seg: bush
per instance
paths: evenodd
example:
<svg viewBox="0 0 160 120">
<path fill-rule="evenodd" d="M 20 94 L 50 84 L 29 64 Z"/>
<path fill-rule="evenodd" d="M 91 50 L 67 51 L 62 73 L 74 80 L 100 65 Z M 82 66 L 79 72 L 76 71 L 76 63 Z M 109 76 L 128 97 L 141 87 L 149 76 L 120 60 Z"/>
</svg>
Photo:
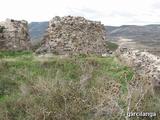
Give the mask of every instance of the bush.
<svg viewBox="0 0 160 120">
<path fill-rule="evenodd" d="M 107 41 L 106 44 L 107 44 L 107 48 L 111 50 L 111 51 L 115 51 L 118 47 L 118 45 L 114 43 Z"/>
<path fill-rule="evenodd" d="M 4 33 L 3 32 L 5 28 L 4 26 L 0 26 L 0 33 Z"/>
</svg>

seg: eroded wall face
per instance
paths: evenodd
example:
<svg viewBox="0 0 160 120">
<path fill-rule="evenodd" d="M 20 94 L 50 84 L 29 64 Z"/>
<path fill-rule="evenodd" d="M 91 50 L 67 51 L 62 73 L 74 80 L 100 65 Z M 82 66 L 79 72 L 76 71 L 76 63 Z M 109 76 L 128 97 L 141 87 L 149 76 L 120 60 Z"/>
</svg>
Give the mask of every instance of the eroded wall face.
<svg viewBox="0 0 160 120">
<path fill-rule="evenodd" d="M 28 24 L 27 22 L 23 20 L 24 21 L 19 21 L 7 19 L 5 22 L 1 22 L 0 25 L 0 50 L 10 50 L 14 51 L 19 50 L 28 50 L 30 47 L 30 40 L 28 32 Z"/>
<path fill-rule="evenodd" d="M 91 53 L 100 54 L 105 53 L 106 49 L 105 42 L 105 29 L 103 25 L 99 22 L 89 21 L 82 17 L 77 17 L 68 16 L 64 17 L 54 17 L 49 23 L 48 29 L 47 30 L 45 34 L 43 39 L 43 43 L 41 47 L 36 51 L 40 53 L 46 52 L 50 52 L 60 54 L 66 54 L 83 53 L 88 54 L 86 53 Z"/>
</svg>

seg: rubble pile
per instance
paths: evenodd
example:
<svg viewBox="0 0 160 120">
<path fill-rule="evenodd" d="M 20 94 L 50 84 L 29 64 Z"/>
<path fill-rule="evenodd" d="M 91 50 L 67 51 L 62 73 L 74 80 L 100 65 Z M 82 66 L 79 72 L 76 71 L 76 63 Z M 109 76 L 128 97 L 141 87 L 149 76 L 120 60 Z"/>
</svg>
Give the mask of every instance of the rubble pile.
<svg viewBox="0 0 160 120">
<path fill-rule="evenodd" d="M 157 87 L 160 88 L 160 57 L 158 56 L 152 55 L 152 54 L 145 51 L 142 51 L 133 49 L 129 49 L 125 47 L 125 48 L 120 46 L 118 50 L 116 52 L 117 55 L 123 63 L 127 64 L 135 69 L 137 73 L 143 76 L 144 74 L 144 76 L 148 76 L 149 80 L 151 80 L 152 83 L 155 88 Z"/>
</svg>

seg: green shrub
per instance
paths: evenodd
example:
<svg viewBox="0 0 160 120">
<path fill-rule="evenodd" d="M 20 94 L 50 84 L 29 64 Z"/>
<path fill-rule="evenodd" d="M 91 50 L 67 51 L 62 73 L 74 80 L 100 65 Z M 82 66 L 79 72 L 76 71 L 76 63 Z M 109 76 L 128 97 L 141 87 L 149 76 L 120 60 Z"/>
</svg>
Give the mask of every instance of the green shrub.
<svg viewBox="0 0 160 120">
<path fill-rule="evenodd" d="M 4 33 L 3 32 L 5 28 L 4 26 L 0 26 L 0 33 Z"/>
<path fill-rule="evenodd" d="M 107 41 L 106 44 L 107 44 L 107 48 L 111 50 L 111 51 L 115 51 L 118 47 L 119 46 L 115 43 L 113 43 L 109 41 Z"/>
</svg>

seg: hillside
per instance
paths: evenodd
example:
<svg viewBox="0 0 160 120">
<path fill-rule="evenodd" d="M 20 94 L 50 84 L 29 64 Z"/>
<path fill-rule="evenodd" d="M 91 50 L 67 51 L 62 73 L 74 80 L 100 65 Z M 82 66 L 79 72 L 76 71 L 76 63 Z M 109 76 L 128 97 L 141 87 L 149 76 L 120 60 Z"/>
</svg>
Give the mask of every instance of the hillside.
<svg viewBox="0 0 160 120">
<path fill-rule="evenodd" d="M 119 27 L 111 26 L 106 26 L 106 28 L 108 40 L 116 42 L 117 44 L 121 44 L 123 40 L 124 41 L 128 40 L 126 46 L 132 47 L 138 49 L 144 50 L 144 49 L 153 54 L 160 56 L 160 33 L 160 25 L 156 24 L 154 25 L 137 26 L 135 25 L 124 25 Z M 125 44 L 124 42 L 123 44 Z"/>
<path fill-rule="evenodd" d="M 143 26 L 131 25 L 124 25 L 122 26 L 117 27 L 113 26 L 106 26 L 106 30 L 110 38 L 111 39 L 118 38 L 116 37 L 121 37 L 125 38 L 130 39 L 141 41 L 146 40 L 144 41 L 157 40 L 155 41 L 160 40 L 160 25 L 147 25 Z"/>
<path fill-rule="evenodd" d="M 133 73 L 131 69 L 117 63 L 116 59 L 112 57 L 105 58 L 96 56 L 75 56 L 71 57 L 61 56 L 51 56 L 47 55 L 43 56 L 36 56 L 29 52 L 1 52 L 0 55 L 1 60 L 0 63 L 0 68 L 4 70 L 0 72 L 0 119 L 4 120 L 7 112 L 7 118 L 10 120 L 32 119 L 43 119 L 47 120 L 51 119 L 64 120 L 62 119 L 70 120 L 68 119 L 77 120 L 87 120 L 95 118 L 100 120 L 106 118 L 108 113 L 113 117 L 121 116 L 120 108 L 126 110 L 124 104 L 127 100 L 123 96 L 127 94 L 127 82 L 132 79 Z M 116 110 L 113 115 L 112 110 Z M 120 95 L 121 97 L 115 97 Z"/>
<path fill-rule="evenodd" d="M 143 41 L 144 40 L 148 41 L 153 40 L 160 40 L 160 25 L 156 24 L 152 24 L 154 25 L 147 25 L 143 26 L 131 25 L 115 26 L 106 26 L 107 35 L 109 35 L 109 38 L 112 39 L 112 38 L 121 37 L 131 39 Z M 32 22 L 29 24 L 29 28 L 30 34 L 32 39 L 38 39 L 42 37 L 44 32 L 46 29 L 48 25 L 48 22 Z"/>
<path fill-rule="evenodd" d="M 74 54 L 52 54 L 49 52 L 38 54 L 28 51 L 21 51 L 17 52 L 11 51 L 0 51 L 0 120 L 42 120 L 118 120 L 126 120 L 130 119 L 137 120 L 144 120 L 148 119 L 159 120 L 159 113 L 160 105 L 159 96 L 160 98 L 159 89 L 159 68 L 156 69 L 156 65 L 159 64 L 159 60 L 154 61 L 155 57 L 150 57 L 150 54 L 144 54 L 144 52 L 129 51 L 124 47 L 119 46 L 118 50 L 112 54 L 97 54 L 93 52 L 89 54 L 85 54 L 85 52 Z M 132 36 L 132 31 L 141 37 L 142 33 L 136 32 L 143 29 L 136 26 L 132 26 L 133 30 L 125 26 L 121 28 L 113 27 L 108 27 L 109 35 L 108 39 L 113 36 L 120 37 Z M 45 40 L 52 40 L 48 42 L 53 43 L 54 34 L 57 41 L 58 40 L 63 40 L 58 38 L 65 37 L 58 32 L 66 33 L 72 35 L 73 31 L 69 33 L 68 29 L 70 30 L 74 24 L 70 21 L 64 29 L 55 32 L 59 34 L 55 34 L 53 30 L 62 24 L 57 25 L 55 21 L 51 21 L 50 28 L 48 32 L 49 37 Z M 43 35 L 44 29 L 39 31 L 34 29 L 42 27 L 41 23 L 32 23 L 30 27 L 37 40 L 40 41 Z M 108 46 L 106 48 L 115 51 L 118 46 L 110 42 L 106 42 Z M 148 113 L 146 117 L 135 117 L 132 112 L 138 112 Z M 105 37 L 101 34 L 99 27 L 93 26 L 96 31 L 94 35 L 100 36 L 99 38 Z M 90 32 L 84 32 L 87 37 L 81 36 L 82 37 L 91 39 Z M 77 31 L 79 32 L 79 27 L 88 28 L 83 26 L 85 24 L 80 24 Z M 75 34 L 77 38 L 80 34 Z M 52 45 L 61 45 L 59 44 L 49 44 Z M 54 20 L 59 20 L 59 18 L 55 18 Z M 92 25 L 87 22 L 86 25 Z M 147 29 L 143 34 L 148 31 Z M 49 24 L 46 21 L 45 24 Z M 150 76 L 147 76 L 149 72 Z M 80 43 L 81 39 L 79 39 Z"/>
<path fill-rule="evenodd" d="M 150 51 L 150 52 L 154 54 L 159 55 L 160 51 L 159 44 L 160 46 L 160 25 L 156 24 L 152 24 L 154 25 L 147 25 L 143 26 L 131 25 L 115 26 L 106 26 L 107 40 L 109 41 L 113 41 L 118 44 L 120 43 L 116 41 L 118 41 L 121 39 L 130 39 L 133 41 L 131 42 L 130 41 L 131 46 L 135 48 L 135 47 L 139 49 L 146 49 Z M 47 27 L 48 23 L 49 22 L 34 22 L 34 24 L 32 23 L 29 25 L 31 38 L 32 38 L 32 44 L 35 45 L 40 42 L 44 32 Z M 135 43 L 132 45 L 132 42 Z M 136 47 L 135 45 L 136 43 Z"/>
<path fill-rule="evenodd" d="M 0 119 L 4 120 L 39 119 L 50 120 L 48 119 L 65 120 L 91 120 L 118 119 L 126 119 L 128 110 L 139 111 L 147 111 L 158 112 L 159 106 L 158 97 L 153 95 L 150 89 L 152 89 L 146 84 L 146 80 L 140 77 L 136 77 L 132 69 L 119 63 L 118 59 L 115 57 L 102 57 L 93 55 L 89 56 L 82 55 L 74 56 L 70 57 L 64 56 L 43 55 L 37 56 L 30 52 L 0 52 L 0 92 Z M 152 116 L 156 115 L 153 112 Z M 135 118 L 134 116 L 134 120 L 139 120 Z M 157 118 L 154 119 L 158 120 Z"/>
<path fill-rule="evenodd" d="M 47 28 L 48 26 L 48 22 L 31 22 L 29 25 L 29 33 L 32 40 L 34 40 L 41 39 L 43 35 L 43 34 Z"/>
</svg>

